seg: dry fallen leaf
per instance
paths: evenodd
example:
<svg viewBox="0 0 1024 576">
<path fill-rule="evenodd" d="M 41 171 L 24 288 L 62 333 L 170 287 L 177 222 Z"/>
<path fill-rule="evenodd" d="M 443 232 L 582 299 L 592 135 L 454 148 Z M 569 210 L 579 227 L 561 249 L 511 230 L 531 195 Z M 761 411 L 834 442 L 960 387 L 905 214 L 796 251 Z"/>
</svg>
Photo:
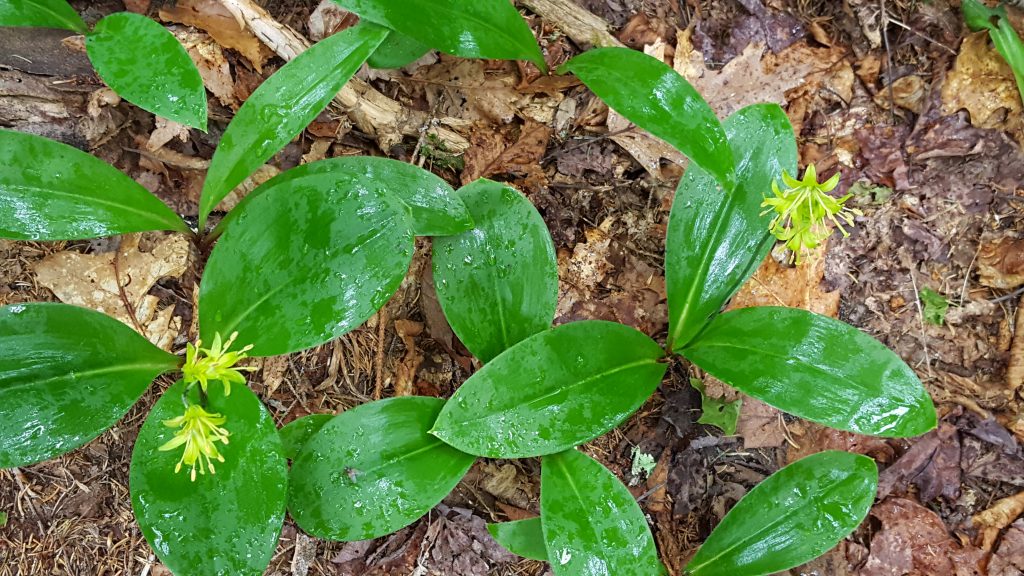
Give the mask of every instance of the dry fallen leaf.
<svg viewBox="0 0 1024 576">
<path fill-rule="evenodd" d="M 107 314 L 136 329 L 141 328 L 150 341 L 165 350 L 169 351 L 181 327 L 181 317 L 173 317 L 174 306 L 159 308 L 159 297 L 147 294 L 160 278 L 180 277 L 186 270 L 190 252 L 189 242 L 184 236 L 176 234 L 159 237 L 148 251 L 140 250 L 140 234 L 131 234 L 121 237 L 120 246 L 112 252 L 88 254 L 66 251 L 48 256 L 36 265 L 38 283 L 48 288 L 64 303 L 90 308 Z M 131 309 L 126 308 L 126 300 Z"/>
<path fill-rule="evenodd" d="M 506 146 L 504 138 L 498 133 L 488 129 L 475 130 L 471 138 L 471 146 L 466 152 L 464 158 L 465 166 L 460 179 L 464 185 L 474 181 L 479 178 L 508 173 L 523 173 L 544 176 L 538 162 L 543 158 L 553 131 L 547 126 L 528 118 L 523 125 L 515 142 Z"/>
<path fill-rule="evenodd" d="M 1018 142 L 1024 142 L 1024 119 L 1022 115 L 1022 102 L 1012 70 L 995 48 L 989 44 L 988 31 L 981 31 L 966 37 L 963 41 L 953 69 L 948 75 L 942 87 L 942 113 L 948 115 L 965 108 L 970 114 L 971 124 L 977 127 L 1004 130 L 1014 135 Z"/>
<path fill-rule="evenodd" d="M 189 134 L 189 127 L 167 119 L 160 116 L 156 116 L 155 121 L 155 128 L 151 134 L 146 144 L 146 149 L 152 151 L 159 149 L 172 140 L 176 138 L 183 142 L 187 141 Z"/>
<path fill-rule="evenodd" d="M 240 102 L 236 96 L 235 83 L 232 75 L 230 66 L 224 54 L 222 47 L 207 34 L 183 27 L 172 27 L 171 31 L 178 38 L 197 67 L 205 87 L 224 105 L 236 109 L 240 106 Z"/>
<path fill-rule="evenodd" d="M 983 243 L 979 249 L 977 263 L 979 275 L 979 281 L 982 285 L 1011 291 L 1024 283 L 1024 239 L 1018 239 L 1010 237 L 1004 237 L 999 239 Z"/>
<path fill-rule="evenodd" d="M 240 26 L 234 16 L 218 0 L 177 0 L 175 5 L 161 9 L 158 16 L 164 21 L 175 22 L 200 28 L 208 33 L 223 47 L 237 50 L 261 73 L 263 66 L 272 53 L 247 27 Z"/>
</svg>

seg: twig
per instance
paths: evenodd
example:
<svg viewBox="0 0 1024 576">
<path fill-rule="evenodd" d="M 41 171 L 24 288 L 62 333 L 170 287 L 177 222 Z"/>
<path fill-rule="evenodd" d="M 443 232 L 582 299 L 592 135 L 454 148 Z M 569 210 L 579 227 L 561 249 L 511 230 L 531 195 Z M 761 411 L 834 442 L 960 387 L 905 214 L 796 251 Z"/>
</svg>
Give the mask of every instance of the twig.
<svg viewBox="0 0 1024 576">
<path fill-rule="evenodd" d="M 894 83 L 893 76 L 894 70 L 891 50 L 887 30 L 889 20 L 886 9 L 886 0 L 880 0 L 880 21 L 887 59 L 887 90 L 890 102 L 890 112 L 892 125 L 896 125 L 896 108 L 893 84 Z"/>
<path fill-rule="evenodd" d="M 916 282 L 914 271 L 912 268 L 910 271 L 910 276 L 914 292 L 914 299 L 919 315 L 919 319 L 921 334 L 921 341 L 925 358 L 925 361 L 928 368 L 929 375 L 934 376 L 932 369 L 927 343 L 927 338 L 925 329 L 923 309 L 921 305 L 920 296 Z"/>
<path fill-rule="evenodd" d="M 119 244 L 114 253 L 113 260 L 114 279 L 117 287 L 120 298 L 135 329 L 145 338 L 149 338 L 147 331 L 143 328 L 137 317 L 134 305 L 130 301 L 124 288 L 129 285 L 132 281 L 130 274 L 128 276 L 128 282 L 122 286 L 120 279 L 120 268 L 121 244 Z"/>
<path fill-rule="evenodd" d="M 994 303 L 999 303 L 1014 299 L 1024 294 L 1024 287 L 1021 287 L 1010 293 L 987 301 Z"/>
<path fill-rule="evenodd" d="M 609 32 L 610 27 L 608 23 L 571 0 L 521 0 L 521 4 L 563 32 L 578 45 L 584 48 L 597 47 L 623 47 L 622 43 Z"/>
<path fill-rule="evenodd" d="M 374 400 L 378 400 L 382 398 L 383 390 L 383 369 L 385 328 L 389 315 L 387 310 L 388 306 L 386 305 L 378 311 L 377 344 L 374 367 L 375 377 Z"/>
</svg>

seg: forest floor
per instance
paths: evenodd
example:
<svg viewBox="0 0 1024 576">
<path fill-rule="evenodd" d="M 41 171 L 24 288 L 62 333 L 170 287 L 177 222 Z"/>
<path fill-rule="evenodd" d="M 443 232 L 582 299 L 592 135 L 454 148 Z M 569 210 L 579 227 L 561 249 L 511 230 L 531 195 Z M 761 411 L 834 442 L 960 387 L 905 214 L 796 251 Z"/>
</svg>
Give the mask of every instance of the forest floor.
<svg viewBox="0 0 1024 576">
<path fill-rule="evenodd" d="M 774 470 L 809 453 L 835 448 L 869 454 L 882 466 L 879 498 L 864 525 L 825 557 L 789 573 L 826 576 L 972 575 L 1013 576 L 1024 572 L 1024 488 L 1024 317 L 1017 312 L 1024 289 L 1024 117 L 1013 74 L 984 36 L 967 31 L 956 0 L 576 0 L 577 8 L 593 14 L 592 29 L 574 30 L 545 2 L 519 2 L 553 67 L 603 37 L 661 58 L 690 80 L 722 117 L 755 101 L 783 104 L 797 132 L 802 167 L 813 162 L 824 177 L 842 171 L 840 188 L 862 212 L 849 238 L 835 237 L 797 269 L 769 257 L 730 307 L 782 303 L 836 316 L 886 343 L 915 369 L 940 410 L 939 429 L 917 439 L 883 440 L 823 429 L 746 398 L 735 436 L 697 422 L 701 401 L 689 378 L 704 378 L 712 395 L 737 396 L 684 362 L 675 363 L 654 397 L 622 427 L 585 447 L 628 484 L 650 520 L 662 558 L 675 575 L 733 503 Z M 674 150 L 628 125 L 570 77 L 543 76 L 531 65 L 430 56 L 401 71 L 361 71 L 358 77 L 425 124 L 449 128 L 452 138 L 400 136 L 401 128 L 333 105 L 243 188 L 298 164 L 338 155 L 384 155 L 425 166 L 457 186 L 483 176 L 511 183 L 524 192 L 544 216 L 559 252 L 560 294 L 556 323 L 588 318 L 617 320 L 662 340 L 668 327 L 662 255 L 672 193 L 686 162 Z M 284 61 L 234 21 L 216 0 L 72 2 L 89 22 L 124 8 L 146 14 L 169 27 L 190 50 L 211 93 L 211 131 L 179 130 L 124 102 L 103 86 L 69 33 L 5 30 L 0 37 L 0 125 L 51 137 L 90 151 L 135 178 L 182 214 L 194 218 L 206 167 L 221 133 L 240 103 Z M 127 487 L 131 448 L 145 415 L 169 381 L 160 380 L 119 424 L 85 447 L 52 461 L 0 474 L 0 575 L 167 575 L 134 522 Z M 421 239 L 408 277 L 392 300 L 364 326 L 314 350 L 260 361 L 250 383 L 281 425 L 310 413 L 332 413 L 396 392 L 448 397 L 477 367 L 442 317 L 430 277 L 429 242 Z M 415 524 L 379 541 L 332 543 L 309 538 L 287 520 L 268 575 L 542 575 L 548 567 L 511 556 L 489 538 L 483 523 L 538 514 L 539 461 L 479 461 L 445 502 Z M 151 339 L 177 351 L 195 337 L 194 305 L 203 256 L 187 243 L 157 233 L 114 240 L 71 243 L 0 242 L 0 304 L 57 299 L 98 308 L 127 320 L 129 303 Z M 267 0 L 268 17 L 314 41 L 355 21 L 328 1 Z M 133 284 L 126 300 L 116 288 L 115 257 Z M 654 469 L 636 466 L 638 453 L 653 458 Z M 949 310 L 925 297 L 929 289 L 942 297 Z M 1021 12 L 1010 11 L 1023 33 Z"/>
</svg>

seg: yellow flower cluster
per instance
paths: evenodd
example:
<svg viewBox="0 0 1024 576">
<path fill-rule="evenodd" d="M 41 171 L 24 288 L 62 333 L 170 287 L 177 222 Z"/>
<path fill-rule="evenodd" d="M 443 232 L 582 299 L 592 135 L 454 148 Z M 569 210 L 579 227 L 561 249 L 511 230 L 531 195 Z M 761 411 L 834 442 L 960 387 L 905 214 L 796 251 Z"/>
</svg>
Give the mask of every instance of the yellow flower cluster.
<svg viewBox="0 0 1024 576">
<path fill-rule="evenodd" d="M 257 370 L 255 367 L 235 367 L 236 363 L 248 357 L 246 353 L 253 345 L 244 346 L 240 351 L 229 352 L 228 350 L 239 334 L 235 332 L 223 343 L 219 333 L 215 334 L 211 348 L 202 348 L 202 341 L 198 340 L 195 345 L 187 344 L 186 361 L 182 369 L 184 379 L 188 385 L 198 382 L 204 393 L 208 391 L 208 380 L 218 380 L 222 382 L 225 388 L 225 396 L 230 395 L 230 387 L 232 383 L 245 384 L 246 380 L 240 372 Z"/>
<path fill-rule="evenodd" d="M 837 199 L 828 194 L 838 185 L 840 177 L 838 173 L 824 183 L 818 183 L 816 170 L 813 164 L 807 167 L 802 180 L 796 180 L 783 171 L 782 181 L 789 188 L 781 190 L 776 182 L 772 183 L 774 197 L 765 199 L 761 206 L 767 208 L 761 215 L 776 212 L 770 224 L 770 232 L 792 251 L 795 262 L 799 263 L 803 253 L 818 246 L 834 232 L 833 226 L 845 236 L 849 235 L 843 224 L 854 226 L 854 217 L 862 215 L 860 210 L 843 206 L 852 196 L 852 193 Z"/>
</svg>

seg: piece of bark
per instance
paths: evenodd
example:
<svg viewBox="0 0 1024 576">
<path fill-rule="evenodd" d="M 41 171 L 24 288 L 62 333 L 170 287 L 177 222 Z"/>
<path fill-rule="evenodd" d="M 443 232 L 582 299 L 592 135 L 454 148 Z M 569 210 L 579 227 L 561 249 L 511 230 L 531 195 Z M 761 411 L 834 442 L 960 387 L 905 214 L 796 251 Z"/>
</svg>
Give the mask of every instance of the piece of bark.
<svg viewBox="0 0 1024 576">
<path fill-rule="evenodd" d="M 520 3 L 563 32 L 579 46 L 586 49 L 593 47 L 621 47 L 624 45 L 609 32 L 610 25 L 602 19 L 580 6 L 572 0 L 522 0 Z"/>
<path fill-rule="evenodd" d="M 361 79 L 352 77 L 335 98 L 334 102 L 360 130 L 376 138 L 380 148 L 386 152 L 401 141 L 403 136 L 421 137 L 423 129 L 440 139 L 447 148 L 457 154 L 468 149 L 468 141 L 458 133 L 444 126 L 461 125 L 457 119 L 433 118 L 427 113 L 409 109 L 378 91 Z M 240 23 L 249 27 L 253 33 L 282 59 L 290 61 L 309 47 L 310 42 L 292 29 L 278 22 L 263 9 L 250 0 L 219 0 Z"/>
</svg>

